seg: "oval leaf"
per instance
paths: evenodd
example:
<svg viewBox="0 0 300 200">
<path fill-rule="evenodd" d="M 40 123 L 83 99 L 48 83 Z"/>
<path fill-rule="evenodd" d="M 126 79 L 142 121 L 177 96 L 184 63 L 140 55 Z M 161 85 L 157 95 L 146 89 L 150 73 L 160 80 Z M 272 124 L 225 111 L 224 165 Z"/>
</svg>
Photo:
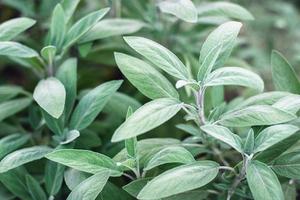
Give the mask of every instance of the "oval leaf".
<svg viewBox="0 0 300 200">
<path fill-rule="evenodd" d="M 11 100 L 0 104 L 0 121 L 2 121 L 4 119 L 13 115 L 27 107 L 31 104 L 32 100 L 31 98 L 19 98 L 21 99 Z"/>
<path fill-rule="evenodd" d="M 276 158 L 273 164 L 272 165 L 272 169 L 278 174 L 282 176 L 294 179 L 299 179 L 300 177 L 300 153 L 298 152 L 291 152 L 281 155 L 280 157 Z"/>
<path fill-rule="evenodd" d="M 0 42 L 0 55 L 7 56 L 22 58 L 27 58 L 38 57 L 38 53 L 34 50 L 28 47 L 16 42 Z"/>
</svg>

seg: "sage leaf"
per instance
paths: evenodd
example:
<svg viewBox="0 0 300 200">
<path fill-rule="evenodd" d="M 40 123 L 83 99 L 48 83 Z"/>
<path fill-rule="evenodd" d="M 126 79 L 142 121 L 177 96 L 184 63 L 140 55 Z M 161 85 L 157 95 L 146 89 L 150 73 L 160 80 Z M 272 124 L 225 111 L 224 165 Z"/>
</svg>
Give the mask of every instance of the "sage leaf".
<svg viewBox="0 0 300 200">
<path fill-rule="evenodd" d="M 27 142 L 30 138 L 30 136 L 28 135 L 23 135 L 19 134 L 15 133 L 17 134 L 12 134 L 2 138 L 0 141 L 0 160 L 6 155 L 17 149 L 27 143 Z"/>
<path fill-rule="evenodd" d="M 253 196 L 255 200 L 284 200 L 283 192 L 280 184 L 277 177 L 273 171 L 266 165 L 264 163 L 257 161 L 251 161 L 251 162 L 247 168 L 246 173 L 246 175 L 247 181 Z"/>
<path fill-rule="evenodd" d="M 112 175 L 115 176 L 119 176 L 121 173 L 117 164 L 117 163 L 110 158 L 102 154 L 91 151 L 86 150 L 66 149 L 59 149 L 61 150 L 56 150 L 44 156 L 48 159 L 53 161 L 67 166 L 84 172 L 95 174 L 103 170 L 104 169 L 108 169 L 110 170 Z"/>
<path fill-rule="evenodd" d="M 108 180 L 109 176 L 110 175 L 108 170 L 101 170 L 96 174 L 90 177 L 79 184 L 79 185 L 74 188 L 67 198 L 67 200 L 80 200 L 78 199 L 85 200 L 95 200 L 104 187 Z"/>
<path fill-rule="evenodd" d="M 70 143 L 80 136 L 80 135 L 79 131 L 75 130 L 70 130 L 72 131 L 68 131 L 65 136 L 65 140 L 59 143 L 62 144 L 66 144 Z"/>
<path fill-rule="evenodd" d="M 3 102 L 15 97 L 19 94 L 21 93 L 25 93 L 25 92 L 21 87 L 12 85 L 3 85 L 1 86 L 0 87 L 0 102 Z"/>
<path fill-rule="evenodd" d="M 277 125 L 271 126 L 265 129 L 259 133 L 255 140 L 255 144 L 254 153 L 256 153 L 264 150 L 283 140 L 296 133 L 299 129 L 299 128 L 293 125 L 283 124 L 281 125 Z"/>
<path fill-rule="evenodd" d="M 150 170 L 160 165 L 166 164 L 169 163 L 176 163 L 189 164 L 195 162 L 195 160 L 193 156 L 189 151 L 182 147 L 178 146 L 170 146 L 172 147 L 167 147 L 163 149 L 154 155 L 151 159 L 147 164 L 144 170 Z"/>
<path fill-rule="evenodd" d="M 300 95 L 289 95 L 280 99 L 275 103 L 272 106 L 288 112 L 292 113 L 296 115 L 300 108 Z"/>
<path fill-rule="evenodd" d="M 45 193 L 41 187 L 39 183 L 36 179 L 29 175 L 24 176 L 26 177 L 26 184 L 29 192 L 32 198 L 32 200 L 47 200 L 46 194 Z"/>
<path fill-rule="evenodd" d="M 130 116 L 115 132 L 112 138 L 112 142 L 116 142 L 137 136 L 147 132 L 169 120 L 171 118 L 181 109 L 182 105 L 178 100 L 169 98 L 160 98 L 162 99 L 157 99 L 150 102 L 141 107 Z"/>
<path fill-rule="evenodd" d="M 188 71 L 184 64 L 180 61 L 178 57 L 166 48 L 159 44 L 151 40 L 142 37 L 128 36 L 129 37 L 124 37 L 124 39 L 128 45 L 132 48 L 137 52 L 146 58 L 150 61 L 155 65 L 163 70 L 169 74 L 179 79 L 186 80 L 189 78 Z"/>
<path fill-rule="evenodd" d="M 209 74 L 204 84 L 207 88 L 208 86 L 229 85 L 235 85 L 247 87 L 252 88 L 258 91 L 258 92 L 262 92 L 264 88 L 264 83 L 262 79 L 256 74 L 248 70 L 242 69 L 244 68 L 234 67 L 226 67 L 215 70 L 210 74 Z"/>
<path fill-rule="evenodd" d="M 50 44 L 54 46 L 55 46 L 59 51 L 64 41 L 66 32 L 66 27 L 65 14 L 63 8 L 61 4 L 57 4 L 52 14 L 51 24 L 50 31 Z"/>
<path fill-rule="evenodd" d="M 70 190 L 75 190 L 73 189 L 77 186 L 86 179 L 92 175 L 88 174 L 88 173 L 73 169 L 74 168 L 70 168 L 66 170 L 64 174 L 64 180 L 67 186 Z"/>
<path fill-rule="evenodd" d="M 115 53 L 116 62 L 119 68 L 122 72 L 137 89 L 143 93 L 143 94 L 151 99 L 154 99 L 168 97 L 172 98 L 173 97 L 178 99 L 179 97 L 178 93 L 169 81 L 154 68 L 145 62 L 141 60 L 125 54 L 119 53 Z"/>
<path fill-rule="evenodd" d="M 72 17 L 77 7 L 80 2 L 80 0 L 62 0 L 61 5 L 63 8 L 65 16 L 65 23 L 68 23 Z"/>
<path fill-rule="evenodd" d="M 0 55 L 7 56 L 22 58 L 29 58 L 38 57 L 38 53 L 34 50 L 28 47 L 16 42 L 4 41 L 5 42 L 0 42 Z"/>
<path fill-rule="evenodd" d="M 27 107 L 31 104 L 32 100 L 31 98 L 18 98 L 20 99 L 11 100 L 6 102 L 0 103 L 0 121 L 4 120 L 4 119 L 13 115 L 17 113 Z"/>
<path fill-rule="evenodd" d="M 180 19 L 181 19 L 188 22 L 195 23 L 197 22 L 198 15 L 197 10 L 195 6 L 191 0 L 184 0 L 170 1 L 166 0 L 158 3 L 158 7 L 160 8 L 161 12 L 170 14 L 174 15 Z"/>
<path fill-rule="evenodd" d="M 53 77 L 51 77 L 44 80 L 41 80 L 35 88 L 34 90 L 33 97 L 40 107 L 42 108 L 49 114 L 53 117 L 57 119 L 61 116 L 64 110 L 66 95 L 66 93 L 64 85 L 57 79 Z"/>
<path fill-rule="evenodd" d="M 46 154 L 52 151 L 52 149 L 48 147 L 44 146 L 33 146 L 35 147 L 31 147 L 18 150 L 11 153 L 7 155 L 1 160 L 0 165 L 0 173 L 3 173 L 9 170 L 17 167 L 29 162 L 43 158 Z"/>
<path fill-rule="evenodd" d="M 56 54 L 56 47 L 54 46 L 48 46 L 44 47 L 41 51 L 41 53 L 42 57 L 50 63 L 54 61 L 53 60 Z"/>
<path fill-rule="evenodd" d="M 65 166 L 61 165 L 61 164 L 50 161 L 49 160 L 46 164 L 45 173 L 45 187 L 48 194 L 52 196 L 57 194 L 61 188 L 63 182 Z"/>
<path fill-rule="evenodd" d="M 213 180 L 217 176 L 219 169 L 218 163 L 211 161 L 196 161 L 198 162 L 177 167 L 167 171 L 161 174 L 150 181 L 147 184 L 141 191 L 138 195 L 138 199 L 144 199 L 142 200 L 153 199 L 158 199 L 171 196 L 177 194 L 199 188 L 207 184 Z"/>
<path fill-rule="evenodd" d="M 300 175 L 300 156 L 299 152 L 289 152 L 291 153 L 286 153 L 282 155 L 275 159 L 271 166 L 274 171 L 278 174 L 282 176 L 294 179 L 299 179 Z"/>
<path fill-rule="evenodd" d="M 247 155 L 251 155 L 253 153 L 255 142 L 254 136 L 254 132 L 253 129 L 250 129 L 245 140 L 243 147 L 244 151 Z"/>
<path fill-rule="evenodd" d="M 122 81 L 110 81 L 100 85 L 87 93 L 80 101 L 78 105 L 76 107 L 72 115 L 70 123 L 70 127 L 79 131 L 89 126 L 94 120 L 112 96 L 118 89 L 122 83 Z"/>
</svg>

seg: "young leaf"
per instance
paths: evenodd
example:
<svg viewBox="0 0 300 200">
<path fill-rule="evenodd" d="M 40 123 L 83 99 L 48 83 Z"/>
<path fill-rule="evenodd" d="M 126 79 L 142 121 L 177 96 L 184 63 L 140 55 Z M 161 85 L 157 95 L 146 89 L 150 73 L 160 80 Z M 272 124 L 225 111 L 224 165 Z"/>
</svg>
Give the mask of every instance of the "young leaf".
<svg viewBox="0 0 300 200">
<path fill-rule="evenodd" d="M 106 15 L 109 10 L 109 8 L 105 8 L 98 11 L 93 12 L 84 17 L 74 24 L 70 29 L 66 35 L 66 39 L 64 43 L 64 49 L 66 49 L 76 42 L 85 34 L 102 18 Z"/>
<path fill-rule="evenodd" d="M 274 104 L 272 106 L 285 111 L 295 114 L 299 111 L 300 107 L 300 95 L 289 95 L 285 97 L 280 99 Z"/>
<path fill-rule="evenodd" d="M 69 130 L 71 131 L 67 131 L 65 135 L 64 141 L 61 141 L 60 144 L 67 144 L 72 142 L 80 136 L 80 132 L 76 130 Z"/>
<path fill-rule="evenodd" d="M 121 172 L 119 170 L 118 164 L 105 155 L 90 151 L 86 150 L 64 149 L 60 149 L 62 150 L 56 150 L 45 156 L 48 159 L 78 170 L 90 173 L 95 174 L 103 170 L 104 169 L 108 169 L 110 170 L 112 175 L 117 176 L 119 176 Z"/>
<path fill-rule="evenodd" d="M 256 106 L 251 106 L 238 110 L 226 113 L 225 114 L 221 116 L 219 123 L 225 126 L 236 127 L 256 126 L 263 125 L 270 125 L 283 123 L 288 122 L 296 118 L 296 116 L 292 114 L 282 110 L 266 105 L 254 105 Z"/>
<path fill-rule="evenodd" d="M 26 175 L 25 178 L 26 176 L 26 184 L 29 192 L 32 198 L 32 200 L 47 200 L 46 194 L 45 193 L 41 187 L 38 181 L 30 175 Z"/>
<path fill-rule="evenodd" d="M 215 62 L 215 67 L 219 67 L 222 66 L 227 59 L 229 57 L 234 46 L 235 41 L 240 30 L 242 26 L 243 25 L 239 22 L 231 21 L 225 23 L 221 25 L 216 29 L 208 36 L 201 49 L 200 54 L 200 63 L 204 63 L 203 62 L 210 52 L 217 46 L 222 45 L 222 49 L 216 63 Z"/>
<path fill-rule="evenodd" d="M 287 138 L 296 133 L 299 129 L 299 128 L 293 125 L 283 124 L 281 125 L 277 125 L 271 126 L 265 129 L 259 133 L 255 140 L 255 144 L 254 153 L 256 153 L 262 151 Z"/>
<path fill-rule="evenodd" d="M 65 111 L 66 117 L 67 120 L 71 112 L 74 105 L 77 93 L 77 59 L 73 58 L 70 58 L 63 62 L 56 72 L 56 76 L 61 82 L 64 85 L 66 92 Z"/>
<path fill-rule="evenodd" d="M 44 146 L 33 146 L 35 147 L 31 147 L 18 150 L 11 153 L 6 156 L 1 160 L 0 165 L 0 173 L 2 173 L 14 168 L 15 168 L 29 162 L 43 158 L 46 154 L 52 151 L 52 149 L 48 147 Z"/>
<path fill-rule="evenodd" d="M 66 26 L 65 18 L 65 14 L 63 8 L 61 4 L 57 4 L 52 14 L 52 17 L 50 31 L 50 44 L 54 46 L 55 46 L 59 51 L 61 47 L 65 38 Z"/>
<path fill-rule="evenodd" d="M 48 46 L 44 47 L 41 51 L 41 56 L 46 60 L 51 63 L 53 60 L 56 54 L 56 47 L 54 46 Z"/>
<path fill-rule="evenodd" d="M 157 99 L 150 102 L 146 104 L 140 108 L 129 117 L 115 132 L 112 138 L 112 142 L 117 142 L 126 139 L 134 137 L 140 135 L 153 129 L 167 121 L 175 115 L 181 109 L 182 105 L 178 100 L 169 98 L 160 98 L 162 99 Z"/>
<path fill-rule="evenodd" d="M 130 47 L 153 63 L 155 65 L 163 70 L 169 74 L 179 79 L 185 80 L 189 80 L 188 70 L 175 54 L 174 54 L 166 48 L 155 42 L 151 40 L 145 38 L 139 37 L 129 36 L 131 37 L 124 37 L 124 39 Z"/>
<path fill-rule="evenodd" d="M 296 74 L 293 68 L 283 56 L 282 54 L 281 54 L 277 51 L 273 51 L 272 54 L 271 60 L 272 72 L 273 82 L 275 86 L 276 89 L 282 91 L 287 91 L 293 93 L 300 94 L 300 82 L 296 75 Z"/>
<path fill-rule="evenodd" d="M 248 70 L 242 69 L 244 68 L 234 67 L 226 67 L 215 70 L 210 74 L 209 74 L 204 84 L 207 88 L 208 86 L 229 85 L 235 85 L 247 87 L 252 88 L 258 91 L 258 92 L 262 92 L 264 88 L 264 83 L 262 79 L 256 74 Z"/>
<path fill-rule="evenodd" d="M 166 164 L 169 163 L 176 163 L 189 164 L 195 162 L 195 160 L 193 156 L 189 151 L 182 147 L 178 146 L 170 146 L 172 147 L 167 147 L 163 149 L 154 155 L 151 159 L 147 164 L 144 170 L 150 170 L 160 165 Z"/>
<path fill-rule="evenodd" d="M 299 179 L 300 177 L 300 153 L 298 152 L 289 152 L 291 153 L 286 153 L 276 158 L 271 167 L 276 173 L 282 176 L 294 179 Z"/>
<path fill-rule="evenodd" d="M 167 171 L 161 174 L 153 179 L 149 182 L 147 184 L 141 191 L 138 195 L 138 199 L 144 199 L 142 200 L 153 199 L 158 199 L 162 198 L 199 188 L 207 184 L 213 180 L 217 176 L 219 169 L 219 164 L 212 161 L 197 161 L 197 162 L 190 164 L 177 167 Z"/>
<path fill-rule="evenodd" d="M 72 190 L 67 199 L 68 200 L 95 200 L 104 187 L 107 182 L 110 175 L 110 172 L 107 170 L 101 170 L 96 174 L 90 177 L 82 182 Z"/>
<path fill-rule="evenodd" d="M 34 25 L 37 22 L 34 20 L 29 18 L 23 17 L 19 17 L 21 18 L 15 18 L 2 23 L 1 25 L 0 23 L 0 41 L 8 41 L 14 38 L 18 35 Z"/>
<path fill-rule="evenodd" d="M 17 149 L 25 144 L 30 138 L 30 136 L 29 135 L 13 134 L 2 138 L 0 141 L 0 160 L 9 153 Z"/>
<path fill-rule="evenodd" d="M 45 186 L 47 193 L 51 196 L 55 195 L 58 193 L 62 186 L 64 174 L 65 166 L 61 165 L 61 164 L 50 161 L 49 160 L 46 164 L 45 175 Z"/>
<path fill-rule="evenodd" d="M 122 83 L 122 81 L 110 81 L 100 85 L 87 93 L 80 101 L 78 105 L 76 107 L 72 115 L 70 123 L 70 128 L 75 129 L 79 131 L 89 126 L 97 116 L 112 96 L 118 89 Z"/>
<path fill-rule="evenodd" d="M 160 8 L 161 12 L 170 14 L 174 15 L 179 18 L 185 21 L 193 23 L 196 23 L 198 18 L 198 14 L 197 10 L 195 6 L 191 0 L 185 0 L 169 1 L 165 0 L 167 1 L 162 1 L 158 3 L 158 7 Z"/>
<path fill-rule="evenodd" d="M 277 178 L 274 172 L 266 165 L 265 164 L 258 161 L 251 161 L 251 162 L 247 168 L 246 175 L 247 181 L 253 196 L 255 200 L 284 200 L 283 192 L 280 183 Z"/>
<path fill-rule="evenodd" d="M 254 149 L 255 140 L 254 137 L 254 133 L 253 129 L 250 129 L 247 135 L 247 137 L 244 143 L 243 148 L 245 153 L 249 155 L 251 155 Z"/>
<path fill-rule="evenodd" d="M 125 141 L 125 145 L 127 152 L 129 158 L 134 158 L 134 160 L 137 156 L 137 138 L 135 137 L 131 138 L 130 138 L 126 140 Z M 130 116 L 132 115 L 133 111 L 131 107 L 128 107 L 127 116 L 126 114 L 126 119 Z"/>
<path fill-rule="evenodd" d="M 212 3 L 208 3 L 199 6 L 198 11 L 199 17 L 215 16 L 222 17 L 227 17 L 239 20 L 253 20 L 254 18 L 252 14 L 247 10 L 243 7 L 237 4 L 236 4 L 229 2 L 214 2 Z"/>
<path fill-rule="evenodd" d="M 7 56 L 22 58 L 29 58 L 38 57 L 38 53 L 34 50 L 28 47 L 16 42 L 4 41 L 6 42 L 0 42 L 0 55 Z"/>
<path fill-rule="evenodd" d="M 64 85 L 57 79 L 53 77 L 43 80 L 41 80 L 35 88 L 34 90 L 33 97 L 40 107 L 42 108 L 49 114 L 53 117 L 57 119 L 61 116 L 64 110 L 66 95 L 66 93 Z"/>
<path fill-rule="evenodd" d="M 13 115 L 27 107 L 31 104 L 32 100 L 31 98 L 18 98 L 20 99 L 12 100 L 8 101 L 0 104 L 0 121 L 2 121 L 4 119 Z"/>
<path fill-rule="evenodd" d="M 115 53 L 115 59 L 117 64 L 119 68 L 122 72 L 136 88 L 140 91 L 146 96 L 153 99 L 168 97 L 172 98 L 173 97 L 178 99 L 179 97 L 178 93 L 169 81 L 154 68 L 145 62 L 141 60 L 125 54 L 119 53 Z"/>
<path fill-rule="evenodd" d="M 113 19 L 106 19 L 102 20 L 99 22 L 85 34 L 79 42 L 82 43 L 88 42 L 113 36 L 123 35 L 135 33 L 136 32 L 143 28 L 143 27 L 147 25 L 145 24 L 141 21 L 132 19 L 124 19 L 120 18 L 120 19 L 115 18 Z"/>
<path fill-rule="evenodd" d="M 233 133 L 227 128 L 222 126 L 214 125 L 204 125 L 206 126 L 201 126 L 201 129 L 208 134 L 217 139 L 229 145 L 238 151 L 238 152 L 243 153 L 243 150 L 241 138 L 237 135 Z"/>
<path fill-rule="evenodd" d="M 80 0 L 63 0 L 61 3 L 62 6 L 65 14 L 65 23 L 67 24 L 70 20 L 74 13 L 77 7 L 80 2 Z"/>
</svg>

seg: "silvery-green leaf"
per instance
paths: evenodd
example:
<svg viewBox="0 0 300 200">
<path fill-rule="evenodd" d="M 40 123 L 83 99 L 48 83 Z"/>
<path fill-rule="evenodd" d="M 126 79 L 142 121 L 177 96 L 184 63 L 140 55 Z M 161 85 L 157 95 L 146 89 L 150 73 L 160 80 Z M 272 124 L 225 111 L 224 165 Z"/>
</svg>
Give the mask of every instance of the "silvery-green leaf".
<svg viewBox="0 0 300 200">
<path fill-rule="evenodd" d="M 195 6 L 191 0 L 175 0 L 177 1 L 171 0 L 165 0 L 158 3 L 158 6 L 163 13 L 166 13 L 174 15 L 179 18 L 183 20 L 188 22 L 195 23 L 197 22 L 198 15 L 197 10 Z"/>
<path fill-rule="evenodd" d="M 272 72 L 273 82 L 275 86 L 276 89 L 282 91 L 287 91 L 293 93 L 300 94 L 300 82 L 293 68 L 284 57 L 284 56 L 277 51 L 273 51 L 272 54 L 271 60 Z"/>
<path fill-rule="evenodd" d="M 177 167 L 167 171 L 159 175 L 147 183 L 147 184 L 141 191 L 138 195 L 138 199 L 147 200 L 158 199 L 171 196 L 177 194 L 199 188 L 207 184 L 213 180 L 217 176 L 219 169 L 218 163 L 211 161 L 196 161 L 198 162 Z"/>
<path fill-rule="evenodd" d="M 144 170 L 150 170 L 157 166 L 169 163 L 176 163 L 189 164 L 195 162 L 195 160 L 193 156 L 189 151 L 182 147 L 178 146 L 171 146 L 163 149 L 154 155 L 151 159 L 147 164 Z"/>
<path fill-rule="evenodd" d="M 26 175 L 25 178 L 26 176 L 26 184 L 29 192 L 32 198 L 32 200 L 47 200 L 46 194 L 45 193 L 37 180 L 30 175 Z"/>
<path fill-rule="evenodd" d="M 253 196 L 255 200 L 284 200 L 284 198 L 281 186 L 279 181 L 277 177 L 273 171 L 265 164 L 258 161 L 251 161 L 251 162 L 247 168 L 246 173 L 246 175 L 247 181 Z"/>
<path fill-rule="evenodd" d="M 70 190 L 72 190 L 82 182 L 86 179 L 91 176 L 91 175 L 85 172 L 80 171 L 72 168 L 70 168 L 66 170 L 64 174 L 64 180 L 67 186 Z"/>
<path fill-rule="evenodd" d="M 21 18 L 16 18 L 6 21 L 1 24 L 0 25 L 0 41 L 8 41 L 14 38 L 18 35 L 34 25 L 37 22 L 34 20 L 29 18 L 23 17 L 19 17 Z"/>
<path fill-rule="evenodd" d="M 141 60 L 131 56 L 125 54 L 119 53 L 115 53 L 115 59 L 118 66 L 121 71 L 137 89 L 141 92 L 146 96 L 152 99 L 162 98 L 167 97 L 172 98 L 179 98 L 178 93 L 169 81 L 159 72 L 154 68 L 147 63 Z"/>
<path fill-rule="evenodd" d="M 41 80 L 35 88 L 34 90 L 33 97 L 40 107 L 42 108 L 49 114 L 55 118 L 59 118 L 62 114 L 64 110 L 66 95 L 66 93 L 64 85 L 57 79 L 53 77 L 51 77 L 44 80 Z"/>
<path fill-rule="evenodd" d="M 81 38 L 80 43 L 90 42 L 91 41 L 105 38 L 113 36 L 131 34 L 136 32 L 146 26 L 142 21 L 137 20 L 133 19 L 115 18 L 113 19 L 106 19 L 102 20 L 99 22 L 92 28 Z"/>
<path fill-rule="evenodd" d="M 65 140 L 59 143 L 62 144 L 67 144 L 73 141 L 80 136 L 80 132 L 76 130 L 71 130 L 70 132 L 69 130 L 65 136 Z"/>
<path fill-rule="evenodd" d="M 220 118 L 219 123 L 225 126 L 236 127 L 256 126 L 263 125 L 270 125 L 283 123 L 291 121 L 297 118 L 296 117 L 296 116 L 291 113 L 266 105 L 254 105 L 256 106 L 251 106 L 238 110 L 237 110 L 223 114 Z"/>
<path fill-rule="evenodd" d="M 201 126 L 201 129 L 208 134 L 217 139 L 229 145 L 238 151 L 238 152 L 243 153 L 243 150 L 241 138 L 237 135 L 233 133 L 227 128 L 222 126 L 214 125 L 204 125 L 206 126 Z"/>
<path fill-rule="evenodd" d="M 243 25 L 239 22 L 231 21 L 225 23 L 221 25 L 210 34 L 207 38 L 201 49 L 200 54 L 200 63 L 202 63 L 211 51 L 219 45 L 222 45 L 222 49 L 218 58 L 215 64 L 215 67 L 221 67 L 230 55 L 235 43 L 235 41 L 240 30 L 242 26 Z"/>
<path fill-rule="evenodd" d="M 24 93 L 24 91 L 21 87 L 12 85 L 4 85 L 0 86 L 0 102 L 2 102 L 8 100 L 17 96 L 18 94 L 23 93 Z"/>
<path fill-rule="evenodd" d="M 144 105 L 134 112 L 115 132 L 112 138 L 112 141 L 115 142 L 123 140 L 137 136 L 147 132 L 159 126 L 174 116 L 182 107 L 182 103 L 175 99 L 167 98 L 160 98 L 162 99 L 157 99 L 150 102 Z"/>
<path fill-rule="evenodd" d="M 7 56 L 22 58 L 27 58 L 38 57 L 38 53 L 34 50 L 28 47 L 16 42 L 4 41 L 5 42 L 0 42 L 0 55 Z"/>
<path fill-rule="evenodd" d="M 255 142 L 254 136 L 254 132 L 253 129 L 250 129 L 244 142 L 243 147 L 244 150 L 243 150 L 247 155 L 251 155 L 253 153 Z"/>
<path fill-rule="evenodd" d="M 272 106 L 291 113 L 295 114 L 299 111 L 300 107 L 300 95 L 289 95 L 280 99 L 274 104 Z"/>
<path fill-rule="evenodd" d="M 187 124 L 179 124 L 175 126 L 177 127 L 175 128 L 177 128 L 190 134 L 194 136 L 199 136 L 197 137 L 201 136 L 200 133 L 201 132 L 198 127 L 193 126 L 195 125 Z"/>
<path fill-rule="evenodd" d="M 272 164 L 272 169 L 278 174 L 282 176 L 294 179 L 299 179 L 300 177 L 300 153 L 298 152 L 291 152 L 282 155 L 275 159 L 275 160 Z"/>
<path fill-rule="evenodd" d="M 229 2 L 214 2 L 210 3 L 200 4 L 198 11 L 199 16 L 206 16 L 204 17 L 210 16 L 227 17 L 240 20 L 253 20 L 254 18 L 252 14 L 247 10 L 243 7 L 237 4 L 236 4 Z"/>
<path fill-rule="evenodd" d="M 46 60 L 49 62 L 52 62 L 56 54 L 56 47 L 54 46 L 48 46 L 44 47 L 41 51 L 41 56 Z"/>
<path fill-rule="evenodd" d="M 296 133 L 299 129 L 299 128 L 293 125 L 283 124 L 281 125 L 276 125 L 266 128 L 262 131 L 259 134 L 256 138 L 255 140 L 255 144 L 254 153 L 256 153 L 262 151 L 283 140 Z"/>
<path fill-rule="evenodd" d="M 178 80 L 176 83 L 175 87 L 178 89 L 184 87 L 184 86 L 188 86 L 188 85 L 193 87 L 199 89 L 199 84 L 194 80 Z"/>
<path fill-rule="evenodd" d="M 0 104 L 0 121 L 2 121 L 4 119 L 13 115 L 27 107 L 31 104 L 32 100 L 31 98 L 21 98 L 17 99 L 4 102 Z"/>
<path fill-rule="evenodd" d="M 115 162 L 110 158 L 102 154 L 91 151 L 86 150 L 64 149 L 59 149 L 61 150 L 56 150 L 50 153 L 45 156 L 48 159 L 78 170 L 90 173 L 95 174 L 99 172 L 104 169 L 109 169 L 113 175 L 117 176 L 121 173 L 118 166 L 116 162 Z"/>
<path fill-rule="evenodd" d="M 61 47 L 65 38 L 66 28 L 65 14 L 63 8 L 61 4 L 57 4 L 52 14 L 51 24 L 50 31 L 50 45 L 51 45 L 55 46 L 59 51 Z"/>
<path fill-rule="evenodd" d="M 14 134 L 12 134 L 2 138 L 0 141 L 0 159 L 1 159 L 6 155 L 17 149 L 25 144 L 30 138 L 30 136 L 28 135 Z"/>
<path fill-rule="evenodd" d="M 131 195 L 135 197 L 137 197 L 139 193 L 142 189 L 147 183 L 148 182 L 152 179 L 150 178 L 142 178 L 132 181 L 126 185 L 122 187 L 123 189 Z"/>
<path fill-rule="evenodd" d="M 46 110 L 41 109 L 42 114 L 43 118 L 44 119 L 47 126 L 54 134 L 58 135 L 62 135 L 63 133 L 64 126 L 63 115 L 61 117 L 57 118 L 52 117 L 52 116 L 45 111 Z"/>
<path fill-rule="evenodd" d="M 46 190 L 49 195 L 56 195 L 60 190 L 62 186 L 65 168 L 65 166 L 51 161 L 47 161 L 45 171 L 45 177 L 44 175 L 45 182 L 45 186 Z"/>
<path fill-rule="evenodd" d="M 189 78 L 188 71 L 184 64 L 181 62 L 177 56 L 166 48 L 159 44 L 151 40 L 141 37 L 130 36 L 128 37 L 124 37 L 124 39 L 131 48 L 132 48 L 140 54 L 142 55 L 155 65 L 163 70 L 169 74 L 179 79 L 186 80 L 190 79 Z"/>
<path fill-rule="evenodd" d="M 80 2 L 80 0 L 63 0 L 61 3 L 62 6 L 65 14 L 65 23 L 68 23 L 73 15 L 77 7 Z"/>
<path fill-rule="evenodd" d="M 220 68 L 214 71 L 210 74 L 208 76 L 206 80 L 205 81 L 204 85 L 208 87 L 208 86 L 229 85 L 235 85 L 247 87 L 257 90 L 258 92 L 262 92 L 264 88 L 264 83 L 262 79 L 256 74 L 248 70 L 242 68 L 236 67 L 223 67 L 225 68 Z"/>
<path fill-rule="evenodd" d="M 64 48 L 66 49 L 76 42 L 85 34 L 102 18 L 106 15 L 109 10 L 109 8 L 105 8 L 98 11 L 93 12 L 87 15 L 75 23 L 69 30 L 66 35 L 66 39 L 64 43 Z"/>
<path fill-rule="evenodd" d="M 18 150 L 11 153 L 7 155 L 1 160 L 0 165 L 0 173 L 2 173 L 14 168 L 15 168 L 29 162 L 43 158 L 46 154 L 52 151 L 52 149 L 48 147 L 44 146 L 33 146 L 35 147 L 31 147 Z"/>
<path fill-rule="evenodd" d="M 90 125 L 112 96 L 115 93 L 122 83 L 122 81 L 110 81 L 100 85 L 87 93 L 84 97 L 82 97 L 80 101 L 76 107 L 72 115 L 70 123 L 70 127 L 79 131 L 85 128 Z"/>
<path fill-rule="evenodd" d="M 72 190 L 72 191 L 67 198 L 67 200 L 95 200 L 104 187 L 110 175 L 110 172 L 107 170 L 101 170 L 96 174 L 88 178 L 82 182 Z"/>
</svg>

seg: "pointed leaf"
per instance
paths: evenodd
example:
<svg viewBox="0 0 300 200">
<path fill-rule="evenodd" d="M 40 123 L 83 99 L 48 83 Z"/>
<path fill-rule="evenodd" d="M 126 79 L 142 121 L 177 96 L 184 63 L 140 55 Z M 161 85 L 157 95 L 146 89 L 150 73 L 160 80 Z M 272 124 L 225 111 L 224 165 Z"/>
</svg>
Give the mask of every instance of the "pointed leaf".
<svg viewBox="0 0 300 200">
<path fill-rule="evenodd" d="M 59 51 L 61 47 L 65 38 L 66 26 L 65 18 L 65 14 L 63 8 L 61 4 L 57 4 L 52 14 L 51 24 L 50 31 L 50 44 L 54 46 L 55 46 Z"/>
<path fill-rule="evenodd" d="M 27 58 L 38 57 L 38 53 L 34 50 L 28 47 L 16 42 L 8 42 L 4 41 L 6 42 L 0 42 L 0 55 L 7 56 L 22 58 Z"/>
<path fill-rule="evenodd" d="M 29 175 L 26 175 L 26 184 L 29 192 L 32 198 L 32 200 L 47 200 L 46 194 L 45 193 L 41 187 L 39 183 L 36 179 Z"/>
<path fill-rule="evenodd" d="M 24 145 L 30 138 L 30 136 L 29 135 L 13 134 L 2 138 L 0 141 L 0 160 L 9 153 L 10 153 L 15 150 Z"/>
<path fill-rule="evenodd" d="M 4 119 L 13 115 L 27 107 L 31 104 L 32 100 L 31 98 L 18 98 L 20 99 L 11 100 L 0 104 L 0 121 L 2 121 Z"/>
<path fill-rule="evenodd" d="M 65 14 L 65 23 L 68 23 L 72 17 L 77 7 L 80 2 L 80 0 L 63 0 L 61 3 L 62 6 Z"/>
</svg>

